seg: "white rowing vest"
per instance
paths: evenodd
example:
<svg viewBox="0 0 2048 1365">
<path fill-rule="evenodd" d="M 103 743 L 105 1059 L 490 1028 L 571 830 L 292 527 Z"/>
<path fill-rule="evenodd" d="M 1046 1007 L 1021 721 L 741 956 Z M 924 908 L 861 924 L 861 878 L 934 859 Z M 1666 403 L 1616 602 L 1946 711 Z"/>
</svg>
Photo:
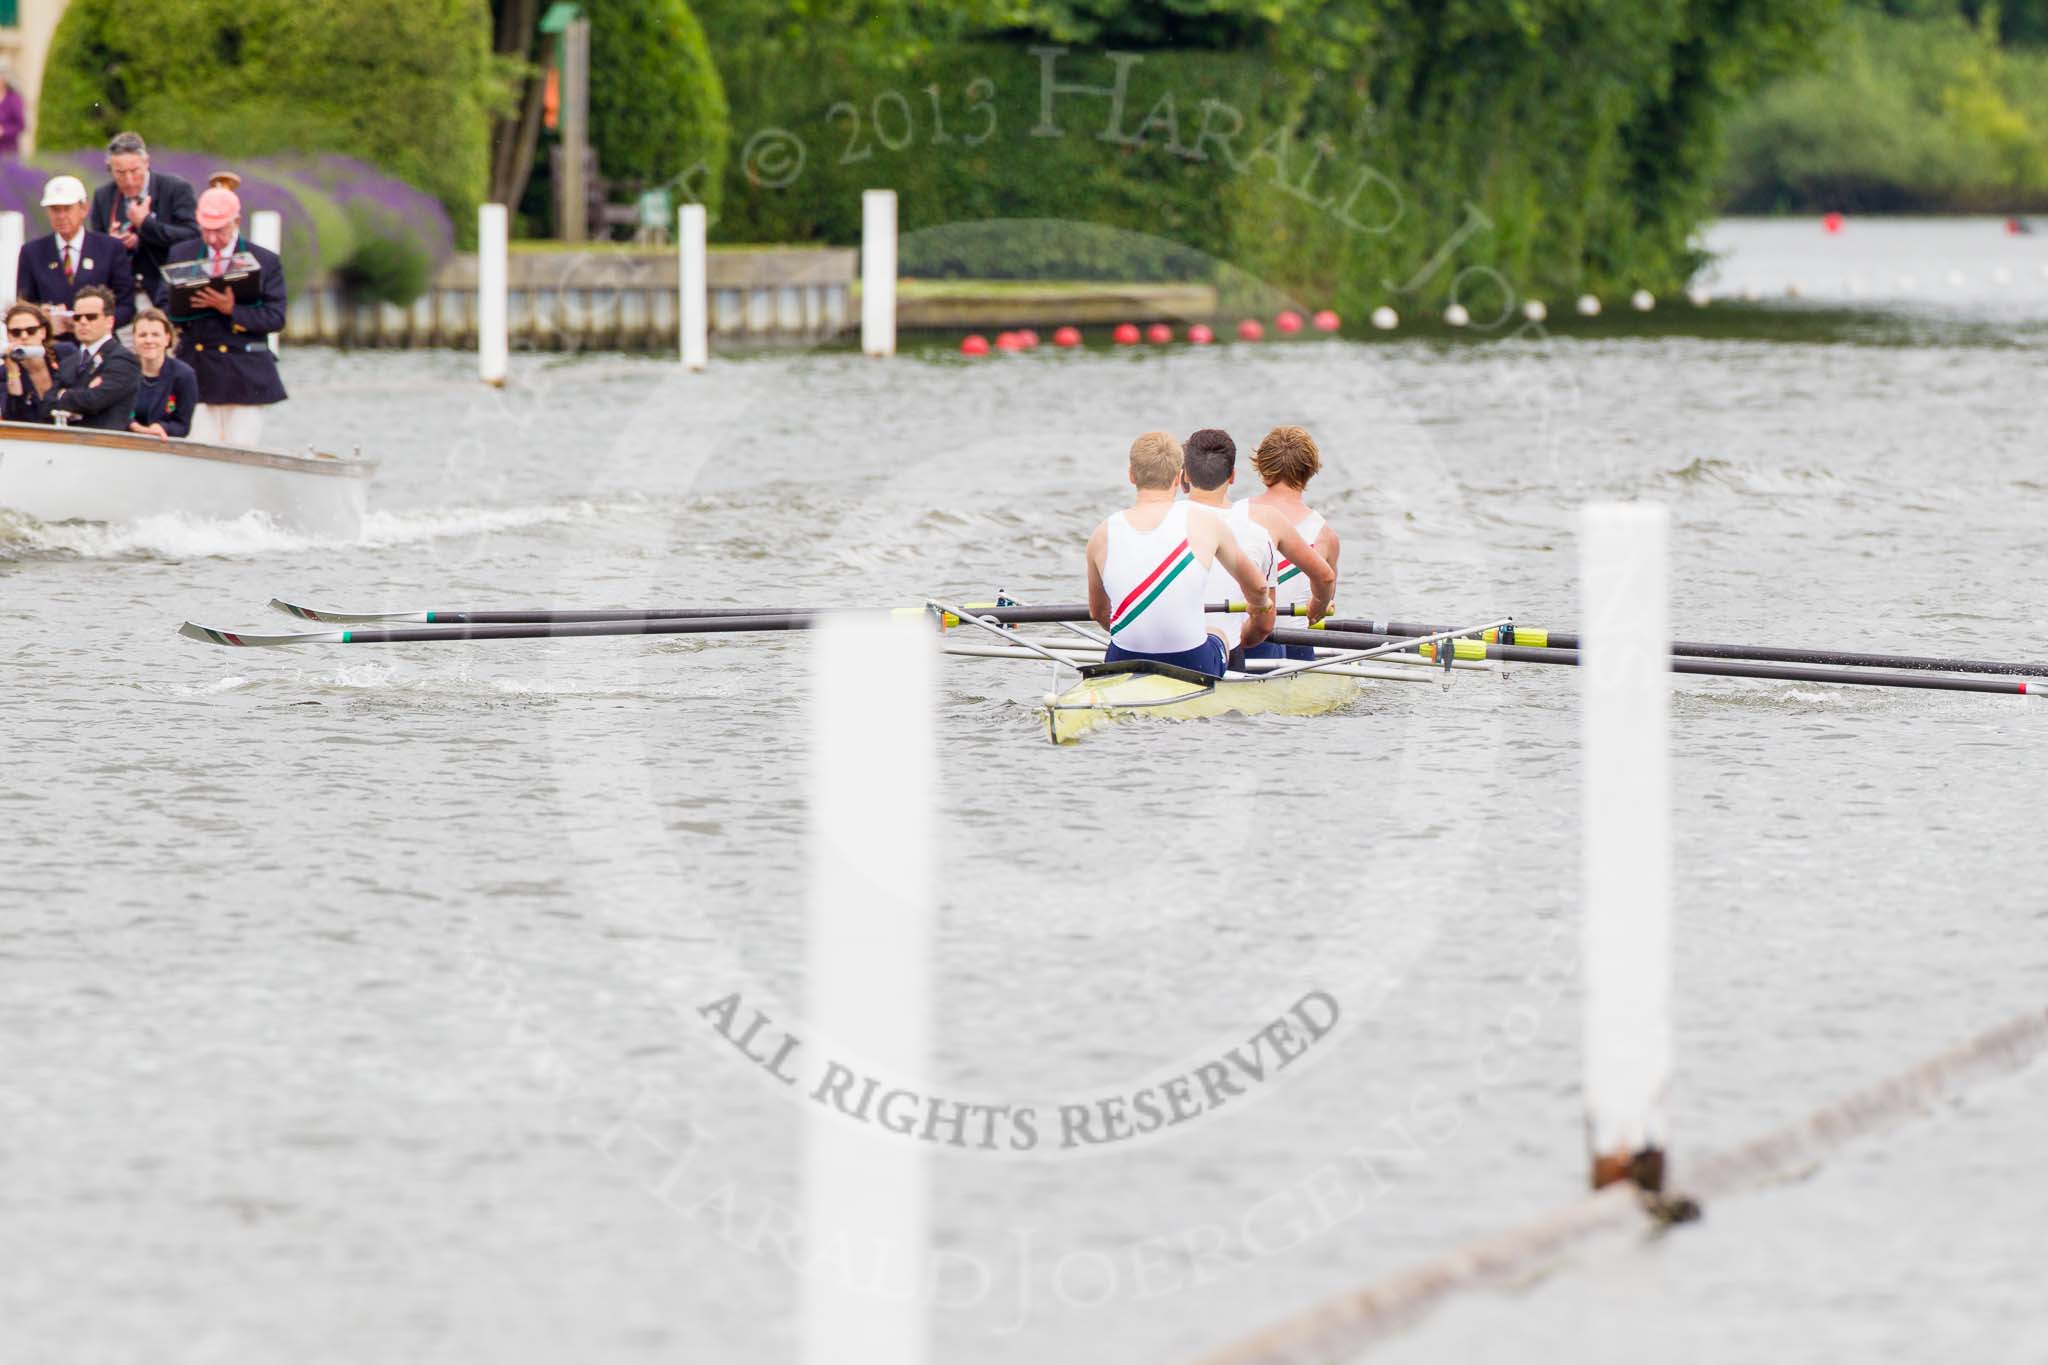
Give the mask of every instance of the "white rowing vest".
<svg viewBox="0 0 2048 1365">
<path fill-rule="evenodd" d="M 1271 535 L 1251 517 L 1250 502 L 1241 500 L 1231 504 L 1223 518 L 1241 550 L 1259 570 L 1269 587 L 1274 585 L 1277 575 L 1277 553 Z M 1211 602 L 1243 600 L 1243 587 L 1221 562 L 1212 561 L 1207 577 L 1206 599 Z M 1234 648 L 1239 644 L 1246 617 L 1242 614 L 1211 614 L 1204 617 L 1208 632 L 1222 634 L 1227 647 Z"/>
<path fill-rule="evenodd" d="M 1172 654 L 1200 647 L 1207 632 L 1202 611 L 1208 574 L 1190 547 L 1188 535 L 1189 502 L 1174 503 L 1155 529 L 1141 532 L 1132 526 L 1122 510 L 1107 518 L 1107 541 L 1101 577 L 1111 605 L 1110 639 L 1121 648 L 1147 654 Z"/>
<path fill-rule="evenodd" d="M 1311 599 L 1311 584 L 1304 571 L 1288 559 L 1278 558 L 1275 590 L 1276 607 L 1283 612 L 1291 605 L 1306 605 Z M 1312 547 L 1326 523 L 1321 514 L 1312 510 L 1295 526 L 1296 533 Z"/>
</svg>

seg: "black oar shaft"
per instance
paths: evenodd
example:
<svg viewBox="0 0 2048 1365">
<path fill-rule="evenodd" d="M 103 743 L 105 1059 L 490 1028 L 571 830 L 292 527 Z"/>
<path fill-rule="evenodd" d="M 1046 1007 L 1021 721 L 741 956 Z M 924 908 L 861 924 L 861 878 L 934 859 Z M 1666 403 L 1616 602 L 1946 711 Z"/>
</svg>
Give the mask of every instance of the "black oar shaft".
<svg viewBox="0 0 2048 1365">
<path fill-rule="evenodd" d="M 2048 662 L 2035 663 L 1862 652 L 1827 649 L 1682 641 L 1673 642 L 1674 656 L 1923 671 L 2009 675 L 2048 676 Z M 1451 627 L 1396 621 L 1377 622 L 1351 618 L 1330 618 L 1325 624 L 1326 629 L 1413 637 L 1440 633 Z M 1553 650 L 1576 650 L 1583 644 L 1580 635 L 1556 631 L 1534 631 L 1522 626 L 1515 631 L 1518 648 L 1524 639 L 1534 634 L 1542 648 Z"/>
<path fill-rule="evenodd" d="M 1859 670 L 1845 666 L 1830 667 L 1715 660 L 1674 655 L 1671 670 L 1679 674 L 1987 693 L 2006 695 L 2041 695 L 2048 690 L 2037 682 L 1986 677 L 1942 677 L 1927 672 Z M 1321 645 L 1339 649 L 1359 649 L 1411 637 L 1401 634 L 1330 630 L 1297 630 L 1276 629 L 1270 638 L 1281 644 Z M 1580 664 L 1579 649 L 1483 644 L 1473 642 L 1488 660 L 1568 666 Z"/>
<path fill-rule="evenodd" d="M 655 619 L 643 617 L 590 621 L 521 622 L 383 627 L 352 627 L 342 632 L 343 644 L 576 637 L 644 634 L 653 635 L 786 631 L 808 629 L 818 622 L 816 614 L 792 614 L 706 619 Z"/>
</svg>

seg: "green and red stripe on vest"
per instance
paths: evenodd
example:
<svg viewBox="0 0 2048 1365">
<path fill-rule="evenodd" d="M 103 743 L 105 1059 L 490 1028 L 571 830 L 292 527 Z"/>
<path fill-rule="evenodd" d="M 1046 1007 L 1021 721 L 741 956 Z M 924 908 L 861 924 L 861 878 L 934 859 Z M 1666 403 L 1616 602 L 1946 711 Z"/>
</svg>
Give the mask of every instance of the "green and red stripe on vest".
<svg viewBox="0 0 2048 1365">
<path fill-rule="evenodd" d="M 1115 609 L 1109 629 L 1112 637 L 1140 617 L 1176 578 L 1196 560 L 1185 538 L 1160 563 Z"/>
</svg>

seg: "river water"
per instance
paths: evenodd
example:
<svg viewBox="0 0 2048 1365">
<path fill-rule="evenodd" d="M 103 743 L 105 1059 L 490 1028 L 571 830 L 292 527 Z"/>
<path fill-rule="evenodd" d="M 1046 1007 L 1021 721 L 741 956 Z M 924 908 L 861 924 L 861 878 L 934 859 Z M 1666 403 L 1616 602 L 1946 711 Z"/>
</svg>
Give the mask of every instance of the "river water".
<svg viewBox="0 0 2048 1365">
<path fill-rule="evenodd" d="M 255 522 L 0 527 L 3 763 L 0 1358 L 19 1362 L 785 1361 L 798 1352 L 802 1100 L 742 1055 L 701 1012 L 730 994 L 801 1033 L 808 650 L 802 635 L 226 651 L 179 638 L 177 622 L 293 630 L 270 596 L 340 606 L 902 603 L 940 594 L 1076 600 L 1083 538 L 1119 497 L 1124 447 L 1143 428 L 1310 426 L 1328 460 L 1314 497 L 1343 532 L 1347 614 L 1574 625 L 1577 508 L 1591 499 L 1653 499 L 1672 509 L 1673 617 L 1688 638 L 2042 658 L 2048 622 L 2048 249 L 1986 224 L 1852 225 L 1841 239 L 1923 282 L 1916 297 L 1853 313 L 1816 285 L 1766 312 L 1676 309 L 1474 344 L 1440 337 L 962 359 L 935 347 L 879 364 L 839 351 L 723 359 L 704 377 L 649 359 L 519 357 L 504 392 L 481 390 L 467 355 L 285 351 L 293 397 L 274 434 L 381 460 L 364 537 L 324 544 Z M 1338 1020 L 1298 1062 L 1160 1136 L 1073 1151 L 934 1150 L 936 1360 L 1179 1363 L 1320 1299 L 1577 1197 L 1583 1177 L 1574 945 L 1578 872 L 1575 675 L 1536 667 L 1377 690 L 1338 715 L 1114 728 L 1057 751 L 1037 731 L 1049 665 L 942 661 L 935 1093 L 1041 1113 L 1196 1073 L 1302 1002 Z M 2048 850 L 2040 836 L 2048 706 L 2015 698 L 1685 678 L 1674 701 L 1678 964 L 1674 1150 L 1724 1149 L 2043 1002 L 2048 983 Z M 1680 1235 L 1592 1252 L 1536 1284 L 1451 1301 L 1389 1351 L 1414 1360 L 1837 1358 L 2019 1360 L 2048 1330 L 2040 1267 L 2048 1071 L 2038 1066 L 1826 1163 L 1801 1184 L 1727 1201 Z M 1812 223 L 1718 225 L 1721 276 L 1778 296 L 1826 245 Z"/>
</svg>

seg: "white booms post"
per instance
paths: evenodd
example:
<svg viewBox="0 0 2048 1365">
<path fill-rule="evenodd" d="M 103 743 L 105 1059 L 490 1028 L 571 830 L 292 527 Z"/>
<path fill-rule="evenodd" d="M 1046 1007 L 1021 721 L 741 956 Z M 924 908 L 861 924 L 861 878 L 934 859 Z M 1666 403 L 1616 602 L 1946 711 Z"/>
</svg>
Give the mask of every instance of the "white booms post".
<svg viewBox="0 0 2048 1365">
<path fill-rule="evenodd" d="M 282 225 L 281 214 L 275 210 L 258 210 L 251 214 L 249 222 L 249 237 L 254 244 L 274 253 L 282 253 Z M 278 334 L 274 332 L 269 336 L 269 344 L 274 354 L 278 353 L 280 346 Z"/>
<path fill-rule="evenodd" d="M 893 356 L 896 344 L 896 297 L 898 254 L 897 225 L 897 196 L 894 190 L 868 190 L 863 192 L 862 269 L 862 349 L 867 356 Z"/>
<path fill-rule="evenodd" d="M 22 213 L 15 211 L 0 212 L 0 306 L 11 306 L 18 298 L 18 282 L 16 276 L 20 252 L 24 242 L 24 219 Z"/>
<path fill-rule="evenodd" d="M 1671 1063 L 1671 899 L 1669 711 L 1670 647 L 1666 510 L 1652 504 L 1587 505 L 1581 514 L 1584 917 L 1583 933 L 1585 1090 L 1594 1187 L 1624 1180 L 1655 1190 L 1662 1185 Z"/>
<path fill-rule="evenodd" d="M 509 353 L 508 330 L 508 278 L 507 211 L 505 205 L 487 203 L 479 206 L 477 266 L 478 271 L 477 314 L 479 373 L 485 383 L 502 388 L 507 378 Z"/>
<path fill-rule="evenodd" d="M 707 214 L 702 204 L 684 204 L 679 209 L 677 240 L 679 253 L 679 339 L 682 363 L 690 371 L 703 371 L 708 365 L 708 295 Z"/>
<path fill-rule="evenodd" d="M 932 1048 L 931 967 L 934 909 L 936 744 L 932 720 L 936 694 L 934 636 L 913 622 L 849 618 L 814 631 L 812 779 L 806 1021 L 821 1054 L 880 1082 L 923 1093 Z M 925 1294 L 930 1200 L 924 1142 L 819 1104 L 807 1105 L 804 1228 L 819 1254 L 805 1282 L 804 1365 L 924 1365 L 929 1353 Z"/>
</svg>

